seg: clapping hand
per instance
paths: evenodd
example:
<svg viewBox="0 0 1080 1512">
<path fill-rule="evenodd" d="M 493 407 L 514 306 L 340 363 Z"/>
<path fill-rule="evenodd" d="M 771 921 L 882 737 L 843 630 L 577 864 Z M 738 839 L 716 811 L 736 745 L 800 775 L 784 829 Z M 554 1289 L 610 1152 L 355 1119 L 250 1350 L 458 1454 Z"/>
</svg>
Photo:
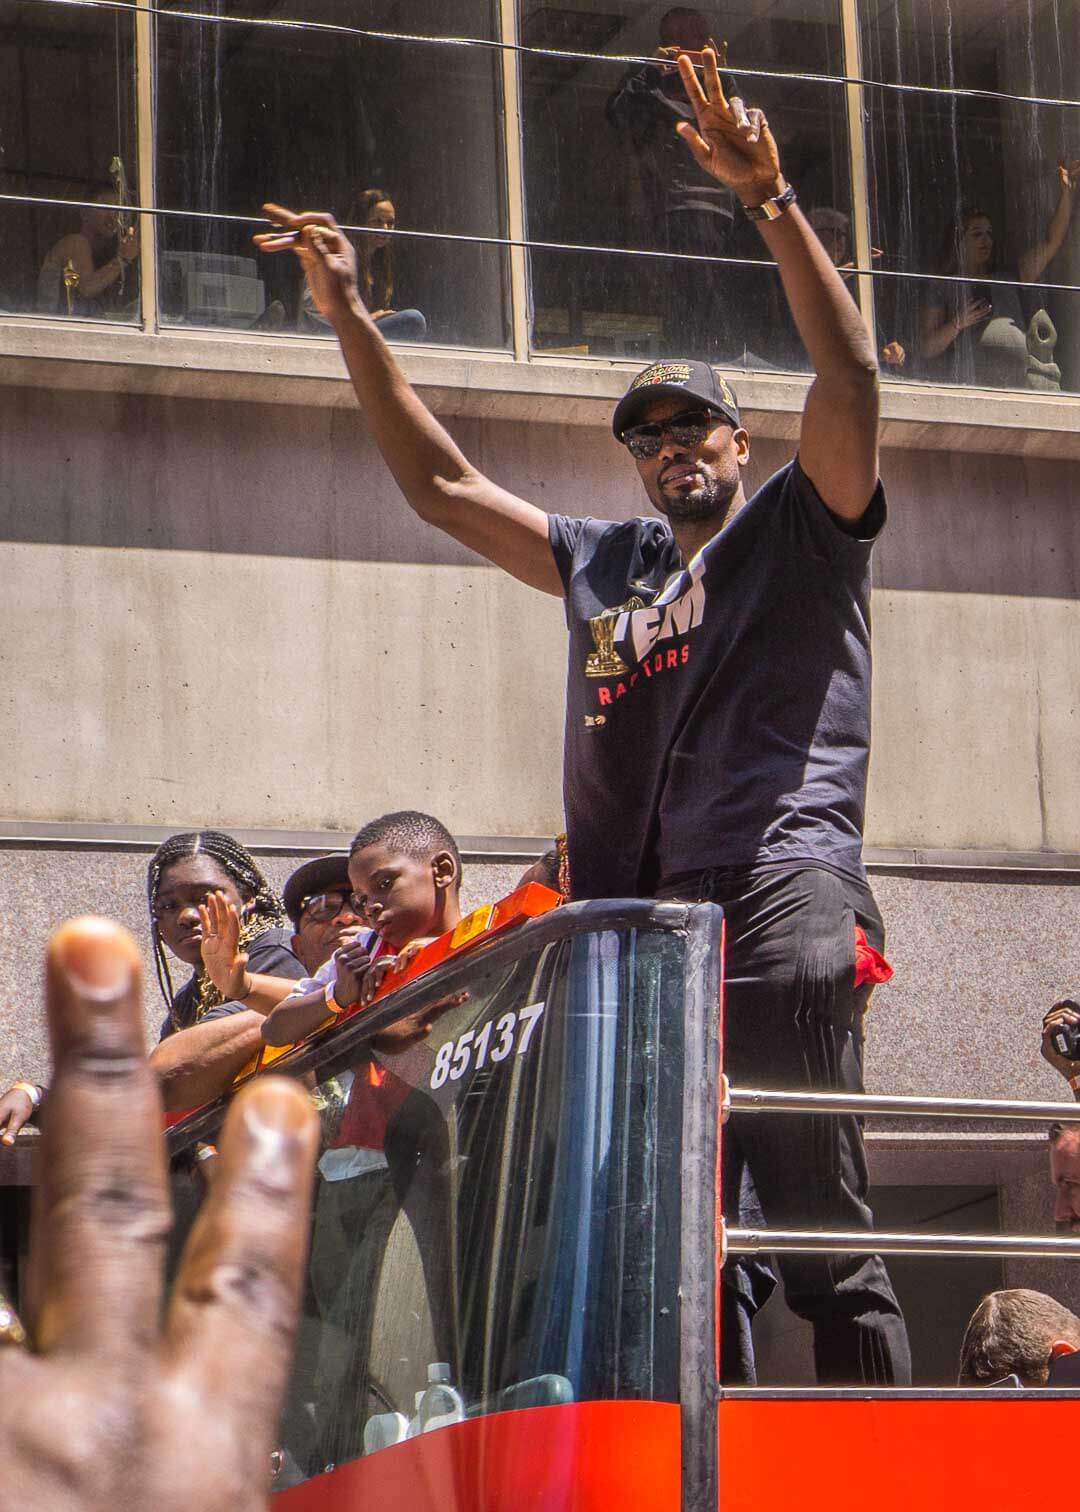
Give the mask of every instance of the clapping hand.
<svg viewBox="0 0 1080 1512">
<path fill-rule="evenodd" d="M 330 322 L 355 313 L 363 307 L 358 288 L 355 250 L 332 216 L 321 212 L 294 213 L 273 203 L 268 203 L 262 208 L 280 230 L 274 232 L 257 234 L 253 241 L 264 253 L 291 250 L 298 256 L 319 312 Z"/>
<path fill-rule="evenodd" d="M 55 1072 L 44 1124 L 28 1271 L 31 1289 L 21 1326 L 8 1310 L 0 1327 L 0 1449 L 4 1507 L 73 1512 L 152 1508 L 156 1512 L 266 1512 L 271 1461 L 298 1314 L 318 1125 L 303 1089 L 280 1078 L 260 1077 L 237 1095 L 227 1116 L 217 1175 L 185 1249 L 169 1307 L 162 1318 L 163 1268 L 170 1215 L 160 1097 L 145 1058 L 139 953 L 129 934 L 103 919 L 80 919 L 61 926 L 50 943 L 46 964 L 46 1003 Z"/>
<path fill-rule="evenodd" d="M 745 205 L 759 205 L 784 189 L 777 147 L 763 112 L 756 108 L 748 111 L 739 97 L 726 98 L 720 78 L 715 50 L 706 47 L 702 55 L 704 90 L 688 54 L 680 54 L 678 64 L 683 83 L 696 117 L 696 127 L 685 121 L 675 127 L 701 168 L 734 191 Z"/>
<path fill-rule="evenodd" d="M 1066 192 L 1074 190 L 1080 180 L 1080 159 L 1067 160 L 1063 158 L 1058 161 L 1058 175 L 1061 189 Z"/>
<path fill-rule="evenodd" d="M 201 952 L 204 968 L 214 985 L 226 1000 L 242 1000 L 250 990 L 247 954 L 240 951 L 239 944 L 240 925 L 238 912 L 221 891 L 209 893 L 205 904 L 199 906 L 201 937 Z"/>
</svg>

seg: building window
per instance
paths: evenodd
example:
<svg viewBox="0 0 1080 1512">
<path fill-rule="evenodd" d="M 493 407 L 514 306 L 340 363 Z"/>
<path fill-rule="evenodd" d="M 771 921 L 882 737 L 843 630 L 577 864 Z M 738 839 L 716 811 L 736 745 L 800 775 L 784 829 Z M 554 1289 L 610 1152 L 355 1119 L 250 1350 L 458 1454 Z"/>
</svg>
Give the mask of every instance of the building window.
<svg viewBox="0 0 1080 1512">
<path fill-rule="evenodd" d="M 499 50 L 439 42 L 406 42 L 317 29 L 322 22 L 340 28 L 343 12 L 328 0 L 294 0 L 287 13 L 312 29 L 188 20 L 177 5 L 157 15 L 157 173 L 159 204 L 188 214 L 159 220 L 159 305 L 163 323 L 330 335 L 305 293 L 294 258 L 259 258 L 250 243 L 262 202 L 271 198 L 292 208 L 329 207 L 342 224 L 355 225 L 364 296 L 388 337 L 463 347 L 503 348 L 509 331 L 505 246 L 441 240 L 439 234 L 505 240 Z M 349 13 L 349 24 L 372 31 L 494 38 L 490 0 L 420 0 L 405 10 L 391 0 L 380 0 Z M 386 235 L 397 229 L 425 236 Z"/>
<path fill-rule="evenodd" d="M 76 201 L 72 206 L 5 202 L 0 209 L 0 240 L 3 250 L 0 278 L 0 310 L 7 313 L 136 322 L 139 318 L 138 240 L 132 217 L 117 213 L 118 195 L 131 204 L 135 181 L 134 18 L 120 9 L 77 9 L 58 5 L 0 0 L 0 193 L 36 200 Z"/>
<path fill-rule="evenodd" d="M 532 340 L 535 351 L 640 358 L 681 355 L 713 360 L 729 367 L 802 369 L 806 361 L 773 270 L 757 266 L 769 256 L 734 195 L 698 168 L 674 129 L 679 120 L 693 117 L 668 47 L 700 48 L 712 39 L 726 56 L 725 83 L 749 104 L 760 105 L 775 123 L 787 175 L 798 187 L 802 205 L 838 225 L 850 226 L 851 202 L 845 93 L 842 85 L 765 77 L 754 70 L 843 75 L 840 18 L 834 0 L 798 0 L 782 10 L 668 8 L 642 0 L 617 0 L 602 13 L 525 0 L 522 18 L 523 72 L 526 207 L 531 240 L 567 245 L 567 250 L 532 250 Z M 592 62 L 546 55 L 543 50 L 599 54 Z M 579 247 L 632 249 L 653 256 L 573 250 Z M 627 64 L 625 56 L 651 59 Z"/>
<path fill-rule="evenodd" d="M 868 172 L 873 240 L 886 276 L 875 279 L 880 328 L 902 341 L 910 356 L 899 376 L 933 382 L 1043 391 L 1080 390 L 1080 305 L 1077 294 L 1051 285 L 1080 283 L 1080 218 L 1072 209 L 1080 188 L 1063 183 L 1058 160 L 1080 160 L 1080 114 L 1074 106 L 1030 103 L 1020 97 L 1060 100 L 1079 94 L 1074 45 L 1079 18 L 1075 3 L 986 8 L 979 0 L 872 0 L 862 13 L 865 76 L 890 87 L 869 88 Z"/>
<path fill-rule="evenodd" d="M 256 0 L 180 0 L 164 6 L 0 0 L 0 194 L 2 314 L 142 323 L 139 286 L 156 294 L 151 324 L 330 339 L 290 257 L 259 257 L 251 243 L 264 199 L 332 209 L 360 251 L 362 294 L 390 340 L 530 355 L 634 360 L 687 354 L 741 370 L 803 371 L 807 364 L 764 245 L 732 196 L 698 170 L 673 128 L 688 112 L 668 48 L 718 45 L 728 86 L 768 112 L 802 207 L 872 313 L 887 378 L 1044 392 L 1080 391 L 1080 78 L 1073 59 L 1078 0 L 1030 0 L 1026 7 L 987 7 L 984 0 L 789 0 L 785 5 L 669 6 L 662 0 L 411 0 L 367 0 L 346 15 L 330 0 L 291 0 L 281 13 Z M 136 136 L 154 149 L 155 236 L 140 249 L 134 217 L 116 206 L 139 201 Z M 136 28 L 154 77 L 135 77 Z"/>
</svg>

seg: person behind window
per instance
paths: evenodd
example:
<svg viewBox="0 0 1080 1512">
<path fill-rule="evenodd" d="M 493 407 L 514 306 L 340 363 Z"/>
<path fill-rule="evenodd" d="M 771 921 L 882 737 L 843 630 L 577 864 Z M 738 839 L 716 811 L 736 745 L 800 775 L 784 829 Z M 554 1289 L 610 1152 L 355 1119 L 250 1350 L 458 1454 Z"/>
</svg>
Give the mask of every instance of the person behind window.
<svg viewBox="0 0 1080 1512">
<path fill-rule="evenodd" d="M 1049 1296 L 1030 1289 L 999 1290 L 984 1297 L 969 1321 L 962 1344 L 957 1385 L 978 1387 L 1012 1383 L 1006 1378 L 1013 1376 L 1026 1388 L 1047 1386 L 1051 1360 L 1060 1354 L 1070 1354 L 1080 1349 L 1080 1318 Z"/>
<path fill-rule="evenodd" d="M 808 219 L 833 263 L 848 279 L 854 271 L 852 256 L 850 220 L 844 212 L 828 206 L 821 206 L 811 209 Z M 899 369 L 906 363 L 906 351 L 897 339 L 886 339 L 879 326 L 877 333 L 879 359 L 885 366 Z M 877 249 L 871 249 L 871 256 L 881 256 Z"/>
<path fill-rule="evenodd" d="M 1010 266 L 1002 260 L 992 216 L 980 206 L 965 206 L 947 229 L 938 271 L 974 282 L 932 285 L 920 316 L 919 350 L 931 375 L 980 386 L 1026 387 L 1029 367 L 1028 322 L 1018 285 L 1036 282 L 1062 246 L 1069 228 L 1080 165 L 1080 160 L 1058 164 L 1059 192 L 1057 204 L 1042 238 Z M 978 283 L 979 279 L 1012 280 L 1008 283 Z"/>
<path fill-rule="evenodd" d="M 290 995 L 271 1012 L 261 1030 L 264 1042 L 274 1045 L 292 1044 L 318 1029 L 329 1013 L 340 1013 L 362 1001 L 369 1001 L 388 972 L 402 970 L 421 948 L 460 923 L 461 858 L 453 838 L 441 821 L 417 811 L 397 811 L 367 824 L 354 838 L 347 862 L 352 891 L 352 914 L 367 926 L 367 933 L 355 935 L 309 978 L 297 983 Z"/>
<path fill-rule="evenodd" d="M 425 316 L 416 308 L 394 309 L 395 286 L 393 266 L 392 235 L 385 234 L 396 229 L 396 212 L 394 204 L 384 189 L 370 188 L 359 193 L 349 212 L 349 223 L 373 229 L 354 238 L 357 251 L 358 279 L 361 296 L 384 338 L 390 341 L 419 341 L 424 339 L 427 329 Z M 320 313 L 305 281 L 298 329 L 303 330 L 329 329 L 329 324 Z"/>
<path fill-rule="evenodd" d="M 351 1459 L 360 1452 L 365 1423 L 387 1407 L 389 1382 L 371 1379 L 371 1352 L 382 1268 L 389 1236 L 403 1207 L 431 1242 L 420 1242 L 421 1271 L 405 1270 L 418 1286 L 417 1304 L 441 1336 L 451 1312 L 444 1294 L 447 1201 L 441 1175 L 418 1181 L 417 1168 L 425 1151 L 438 1150 L 432 1169 L 440 1173 L 445 1162 L 446 1122 L 412 1078 L 401 1079 L 385 1061 L 421 1045 L 437 1016 L 463 999 L 460 993 L 428 1005 L 423 1015 L 391 1026 L 375 1037 L 349 1068 L 318 1089 L 326 1146 L 320 1158 L 310 1278 L 320 1317 L 314 1412 L 317 1441 L 314 1468 Z M 368 823 L 355 835 L 348 859 L 353 912 L 379 936 L 370 955 L 377 957 L 365 976 L 366 940 L 341 949 L 268 1016 L 262 1031 L 269 1044 L 286 1044 L 302 1038 L 376 989 L 384 973 L 405 965 L 419 949 L 460 922 L 461 858 L 451 832 L 435 817 L 415 811 L 397 811 Z M 440 1337 L 441 1359 L 451 1345 Z M 393 1403 L 412 1408 L 409 1395 Z"/>
<path fill-rule="evenodd" d="M 732 256 L 744 251 L 741 208 L 733 192 L 703 170 L 685 149 L 674 129 L 681 122 L 693 123 L 694 117 L 675 63 L 681 51 L 699 64 L 704 47 L 716 49 L 706 17 L 697 9 L 681 6 L 670 9 L 661 17 L 656 61 L 631 66 L 605 106 L 609 124 L 628 142 L 638 162 L 654 248 L 678 254 Z M 752 325 L 748 318 L 748 300 L 765 297 L 765 283 L 754 283 L 754 272 L 732 265 L 672 261 L 659 265 L 649 294 L 663 313 L 662 350 L 725 362 L 742 362 Z M 725 92 L 738 96 L 734 81 L 725 75 Z M 709 310 L 709 320 L 701 320 L 702 309 Z"/>
<path fill-rule="evenodd" d="M 97 194 L 94 207 L 81 210 L 80 230 L 63 237 L 47 252 L 38 277 L 36 306 L 38 313 L 49 315 L 71 314 L 85 318 L 131 318 L 138 308 L 138 287 L 132 266 L 138 255 L 138 237 L 134 226 L 123 232 L 115 207 L 116 197 L 112 190 Z"/>
</svg>

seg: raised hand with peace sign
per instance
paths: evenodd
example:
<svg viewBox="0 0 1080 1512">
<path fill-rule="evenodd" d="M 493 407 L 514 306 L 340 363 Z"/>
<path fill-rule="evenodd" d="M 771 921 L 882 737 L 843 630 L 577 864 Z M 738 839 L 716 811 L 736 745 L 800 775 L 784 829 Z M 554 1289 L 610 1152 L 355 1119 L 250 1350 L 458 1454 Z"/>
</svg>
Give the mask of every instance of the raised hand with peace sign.
<svg viewBox="0 0 1080 1512">
<path fill-rule="evenodd" d="M 780 168 L 777 147 L 763 112 L 757 108 L 747 110 L 739 97 L 726 98 L 720 78 L 716 53 L 709 47 L 702 52 L 703 89 L 691 58 L 684 53 L 677 60 L 683 83 L 696 117 L 696 127 L 685 121 L 675 127 L 701 168 L 735 192 L 746 206 L 754 207 L 781 193 L 786 186 Z"/>
</svg>

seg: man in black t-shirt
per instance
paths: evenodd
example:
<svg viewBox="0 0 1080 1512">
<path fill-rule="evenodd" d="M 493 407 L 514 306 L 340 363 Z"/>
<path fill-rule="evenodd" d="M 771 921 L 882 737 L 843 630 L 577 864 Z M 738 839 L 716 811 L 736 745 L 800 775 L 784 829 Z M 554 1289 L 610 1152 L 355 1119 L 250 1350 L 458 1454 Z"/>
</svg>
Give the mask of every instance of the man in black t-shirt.
<svg viewBox="0 0 1080 1512">
<path fill-rule="evenodd" d="M 548 515 L 480 474 L 418 400 L 363 307 L 351 246 L 330 217 L 266 207 L 282 231 L 257 238 L 265 250 L 296 250 L 321 310 L 335 327 L 371 432 L 416 513 L 532 586 L 564 598 L 571 634 L 564 783 L 573 897 L 655 896 L 716 899 L 727 912 L 725 1059 L 730 1076 L 744 1085 L 860 1089 L 864 989 L 855 988 L 855 927 L 880 948 L 882 925 L 862 871 L 861 836 L 869 735 L 869 555 L 886 512 L 878 475 L 878 385 L 873 346 L 839 274 L 796 205 L 764 116 L 724 96 L 713 51 L 705 50 L 703 89 L 687 57 L 678 63 L 697 121 L 676 128 L 699 165 L 737 195 L 777 263 L 791 312 L 816 374 L 804 407 L 798 457 L 747 501 L 740 481 L 750 444 L 730 388 L 708 368 L 692 362 L 657 363 L 636 378 L 616 410 L 614 432 L 628 447 L 658 518 L 615 524 Z M 733 1211 L 748 1171 L 769 1225 L 872 1232 L 863 1144 L 855 1118 L 734 1116 L 724 1133 L 725 1187 Z M 786 1256 L 780 1266 L 789 1304 L 813 1325 L 820 1380 L 903 1385 L 911 1370 L 902 1315 L 878 1256 Z M 736 1326 L 754 1306 L 753 1287 L 726 1286 L 727 1339 L 744 1341 L 743 1358 L 725 1360 L 727 1378 L 753 1379 L 749 1331 Z"/>
</svg>

